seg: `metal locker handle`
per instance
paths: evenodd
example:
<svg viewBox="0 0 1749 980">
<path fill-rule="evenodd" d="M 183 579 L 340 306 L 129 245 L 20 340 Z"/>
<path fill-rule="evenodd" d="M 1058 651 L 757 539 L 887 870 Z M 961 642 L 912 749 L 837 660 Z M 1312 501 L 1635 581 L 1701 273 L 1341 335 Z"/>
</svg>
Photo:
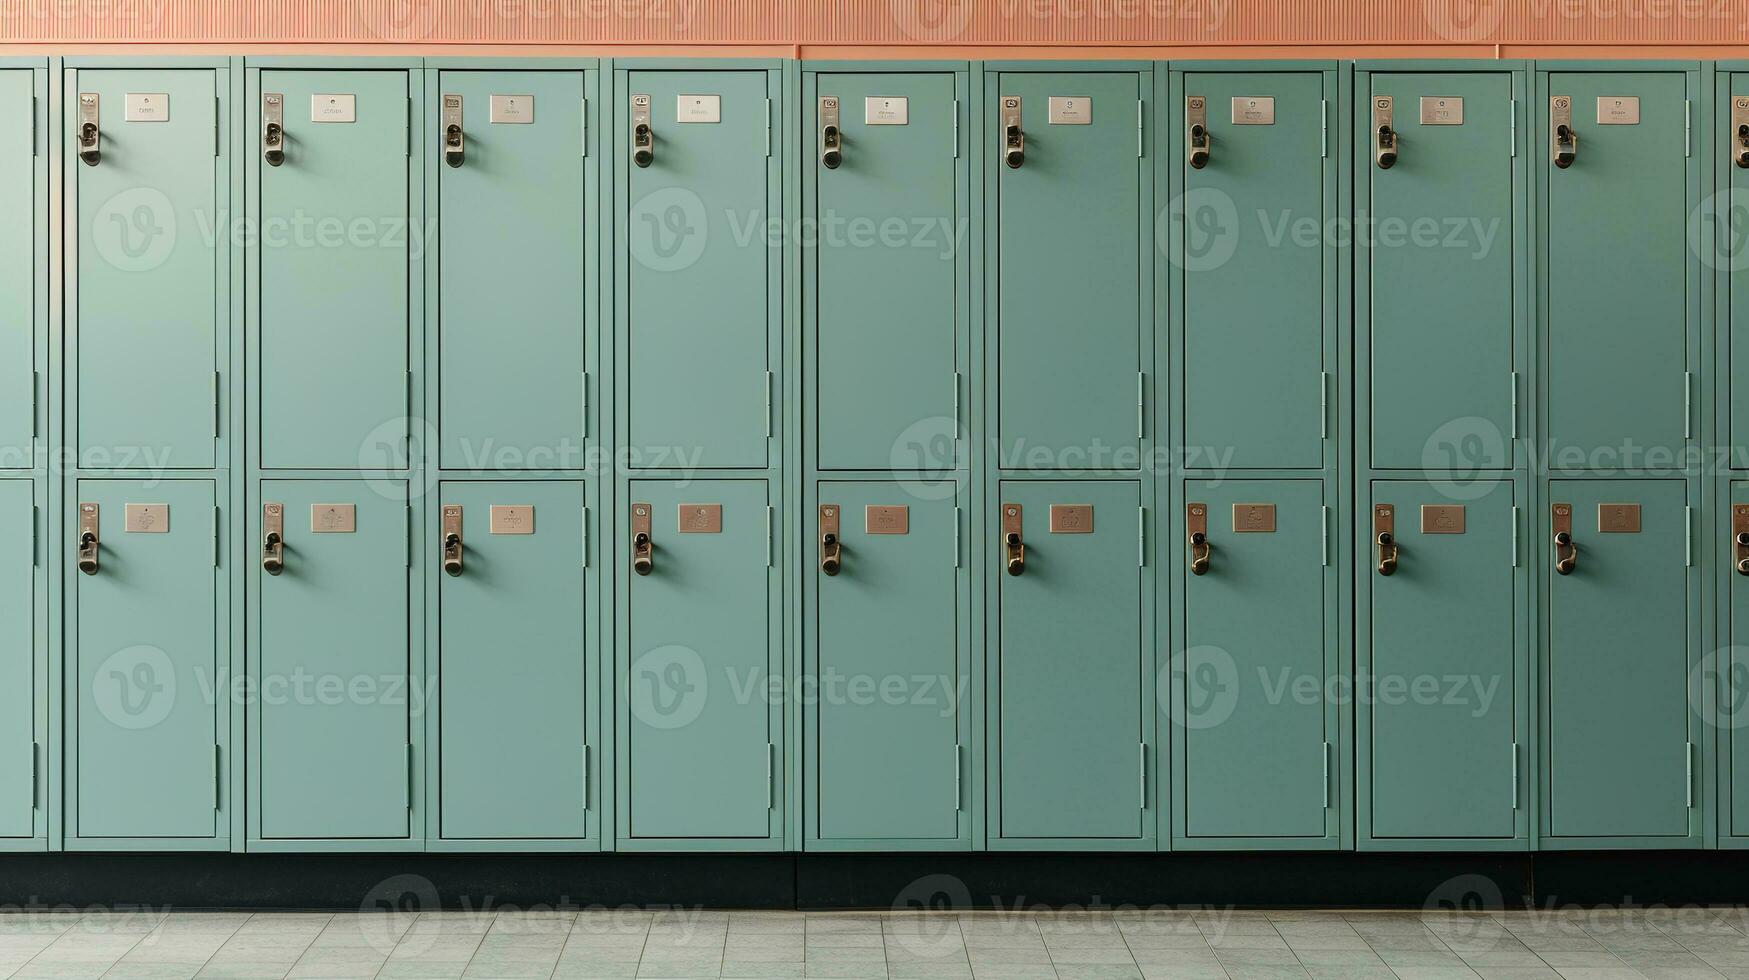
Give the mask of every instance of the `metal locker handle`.
<svg viewBox="0 0 1749 980">
<path fill-rule="evenodd" d="M 463 571 L 463 509 L 461 505 L 450 504 L 442 506 L 442 564 L 444 572 L 452 577 L 461 575 Z"/>
<path fill-rule="evenodd" d="M 278 503 L 266 503 L 263 507 L 263 545 L 262 568 L 267 574 L 278 576 L 283 570 L 283 505 Z"/>
<path fill-rule="evenodd" d="M 1210 160 L 1211 138 L 1206 122 L 1206 99 L 1200 96 L 1191 96 L 1186 98 L 1186 110 L 1188 165 L 1194 169 L 1204 169 Z"/>
<path fill-rule="evenodd" d="M 262 105 L 263 131 L 262 135 L 263 159 L 270 166 L 277 167 L 283 164 L 285 156 L 285 133 L 283 125 L 283 112 L 284 98 L 282 93 L 264 93 Z"/>
<path fill-rule="evenodd" d="M 1199 502 L 1186 504 L 1186 524 L 1189 547 L 1190 567 L 1193 574 L 1198 576 L 1206 574 L 1210 567 L 1211 547 L 1207 533 L 1207 505 Z"/>
<path fill-rule="evenodd" d="M 1012 169 L 1018 169 L 1023 165 L 1025 157 L 1025 136 L 1021 122 L 1021 98 L 1012 96 L 1004 96 L 1000 98 L 1003 148 L 1003 158 L 1006 166 Z"/>
<path fill-rule="evenodd" d="M 1571 504 L 1557 503 L 1552 506 L 1553 541 L 1556 555 L 1555 570 L 1562 575 L 1570 575 L 1576 569 L 1576 545 L 1571 531 L 1572 511 Z"/>
<path fill-rule="evenodd" d="M 819 98 L 818 111 L 821 128 L 820 136 L 821 164 L 828 169 L 837 169 L 842 161 L 842 133 L 840 127 L 840 117 L 839 98 L 832 96 L 824 96 Z"/>
<path fill-rule="evenodd" d="M 631 110 L 633 163 L 640 168 L 648 168 L 653 162 L 653 132 L 650 113 L 651 97 L 647 94 L 636 94 L 632 96 Z"/>
<path fill-rule="evenodd" d="M 652 573 L 653 567 L 653 544 L 651 534 L 651 519 L 652 507 L 647 503 L 634 503 L 632 507 L 631 526 L 633 537 L 633 568 L 637 575 L 646 576 Z"/>
<path fill-rule="evenodd" d="M 1749 576 L 1749 505 L 1734 503 L 1731 509 L 1734 552 L 1733 563 L 1738 574 Z"/>
<path fill-rule="evenodd" d="M 1576 160 L 1578 136 L 1572 125 L 1572 99 L 1566 96 L 1552 96 L 1550 105 L 1551 159 L 1558 169 L 1568 169 Z"/>
<path fill-rule="evenodd" d="M 1394 536 L 1394 506 L 1389 504 L 1378 504 L 1374 510 L 1374 526 L 1375 542 L 1378 550 L 1377 573 L 1382 576 L 1392 576 L 1397 569 L 1398 559 L 1398 545 Z"/>
<path fill-rule="evenodd" d="M 1733 161 L 1738 168 L 1749 168 L 1749 97 L 1734 97 L 1732 101 L 1731 121 L 1733 137 Z"/>
<path fill-rule="evenodd" d="M 834 504 L 822 504 L 819 511 L 820 529 L 820 569 L 826 576 L 836 576 L 841 569 L 841 552 L 839 507 Z"/>
<path fill-rule="evenodd" d="M 1397 163 L 1399 140 L 1398 135 L 1393 125 L 1393 97 L 1381 96 L 1373 99 L 1373 119 L 1375 162 L 1379 169 L 1390 169 Z"/>
<path fill-rule="evenodd" d="M 1737 125 L 1735 138 L 1736 142 L 1733 156 L 1736 166 L 1740 168 L 1749 168 L 1749 123 Z"/>
<path fill-rule="evenodd" d="M 95 576 L 99 568 L 99 507 L 96 503 L 82 502 L 79 506 L 79 530 L 77 566 L 82 573 Z"/>
<path fill-rule="evenodd" d="M 1003 503 L 1001 522 L 1006 572 L 1012 576 L 1019 576 L 1025 572 L 1025 551 L 1022 520 L 1023 512 L 1021 505 L 1013 503 Z"/>
<path fill-rule="evenodd" d="M 89 166 L 96 166 L 101 159 L 99 115 L 100 98 L 97 93 L 80 93 L 79 98 L 78 156 L 83 163 Z"/>
<path fill-rule="evenodd" d="M 464 162 L 465 139 L 463 127 L 463 96 L 445 93 L 442 97 L 442 132 L 443 154 L 445 162 L 451 168 L 460 168 Z"/>
</svg>

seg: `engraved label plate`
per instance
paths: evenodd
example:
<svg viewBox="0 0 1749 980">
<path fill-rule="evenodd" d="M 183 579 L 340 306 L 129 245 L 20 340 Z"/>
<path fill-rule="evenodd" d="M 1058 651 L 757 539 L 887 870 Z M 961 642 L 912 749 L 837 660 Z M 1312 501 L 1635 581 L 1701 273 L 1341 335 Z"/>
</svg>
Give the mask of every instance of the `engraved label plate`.
<svg viewBox="0 0 1749 980">
<path fill-rule="evenodd" d="M 490 95 L 489 100 L 489 123 L 494 124 L 530 124 L 534 122 L 534 97 L 530 95 Z"/>
<path fill-rule="evenodd" d="M 1639 533 L 1641 529 L 1641 505 L 1631 503 L 1600 503 L 1598 507 L 1597 528 L 1600 533 Z"/>
<path fill-rule="evenodd" d="M 1422 125 L 1462 125 L 1464 121 L 1464 99 L 1460 97 L 1446 97 L 1424 96 L 1419 99 L 1420 114 L 1418 119 Z"/>
<path fill-rule="evenodd" d="M 1253 504 L 1243 504 L 1237 503 L 1232 505 L 1233 531 L 1238 532 L 1276 532 L 1276 506 L 1272 504 L 1257 503 Z"/>
<path fill-rule="evenodd" d="M 1050 533 L 1087 534 L 1094 531 L 1094 513 L 1092 505 L 1084 504 L 1075 505 L 1053 504 L 1049 506 L 1048 527 Z"/>
<path fill-rule="evenodd" d="M 1597 109 L 1597 123 L 1601 125 L 1637 125 L 1640 121 L 1640 97 L 1624 96 L 1609 97 L 1601 96 L 1596 99 Z"/>
<path fill-rule="evenodd" d="M 722 504 L 703 504 L 683 503 L 678 506 L 678 532 L 683 533 L 720 533 L 722 529 Z"/>
<path fill-rule="evenodd" d="M 908 97 L 865 97 L 865 125 L 908 125 Z"/>
<path fill-rule="evenodd" d="M 865 509 L 865 531 L 869 534 L 890 534 L 901 535 L 908 534 L 908 505 L 868 505 Z"/>
<path fill-rule="evenodd" d="M 1075 125 L 1089 125 L 1092 121 L 1091 115 L 1092 109 L 1090 97 L 1080 96 L 1050 96 L 1048 100 L 1048 123 L 1052 125 L 1064 124 Z"/>
<path fill-rule="evenodd" d="M 310 101 L 311 105 L 310 121 L 316 123 L 356 123 L 356 96 L 352 94 L 332 94 L 318 93 L 311 95 Z"/>
<path fill-rule="evenodd" d="M 721 112 L 721 95 L 682 95 L 677 96 L 676 122 L 681 123 L 719 123 Z"/>
<path fill-rule="evenodd" d="M 163 122 L 169 119 L 170 100 L 167 93 L 127 93 L 124 97 L 124 122 Z"/>
<path fill-rule="evenodd" d="M 1273 125 L 1275 121 L 1275 101 L 1273 97 L 1233 97 L 1231 101 L 1231 122 L 1235 125 Z"/>
<path fill-rule="evenodd" d="M 310 530 L 315 533 L 354 533 L 356 529 L 356 505 L 348 503 L 315 503 L 310 506 Z"/>
<path fill-rule="evenodd" d="M 1420 510 L 1421 516 L 1421 533 L 1426 534 L 1464 534 L 1466 529 L 1466 510 L 1464 505 L 1422 505 Z"/>
<path fill-rule="evenodd" d="M 169 512 L 167 503 L 127 503 L 124 508 L 124 531 L 128 533 L 166 533 L 169 529 Z"/>
<path fill-rule="evenodd" d="M 489 533 L 494 534 L 511 534 L 524 535 L 533 534 L 535 529 L 535 514 L 533 505 L 491 505 L 489 511 Z"/>
</svg>

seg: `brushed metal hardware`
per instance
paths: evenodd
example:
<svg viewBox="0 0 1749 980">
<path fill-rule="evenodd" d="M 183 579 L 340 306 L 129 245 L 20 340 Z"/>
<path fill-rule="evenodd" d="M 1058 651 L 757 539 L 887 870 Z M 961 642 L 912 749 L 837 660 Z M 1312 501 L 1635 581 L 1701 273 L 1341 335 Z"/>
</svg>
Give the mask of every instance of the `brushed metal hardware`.
<svg viewBox="0 0 1749 980">
<path fill-rule="evenodd" d="M 1092 121 L 1091 114 L 1091 98 L 1083 96 L 1049 96 L 1047 100 L 1047 124 L 1052 125 L 1090 125 Z"/>
<path fill-rule="evenodd" d="M 348 503 L 315 503 L 310 506 L 311 532 L 316 533 L 356 533 L 356 505 Z"/>
<path fill-rule="evenodd" d="M 818 101 L 818 111 L 820 128 L 820 143 L 821 163 L 828 169 L 837 169 L 842 161 L 842 135 L 840 125 L 840 104 L 837 96 L 821 96 Z"/>
<path fill-rule="evenodd" d="M 525 504 L 496 504 L 489 507 L 489 518 L 488 533 L 494 535 L 532 535 L 535 531 L 535 510 L 533 505 Z"/>
<path fill-rule="evenodd" d="M 649 575 L 653 568 L 653 545 L 651 536 L 652 518 L 652 506 L 647 503 L 633 503 L 631 511 L 631 529 L 633 537 L 633 570 L 640 575 Z"/>
<path fill-rule="evenodd" d="M 1734 567 L 1740 575 L 1749 575 L 1749 505 L 1738 504 L 1732 506 L 1732 529 L 1734 552 Z"/>
<path fill-rule="evenodd" d="M 907 505 L 865 505 L 865 533 L 872 535 L 907 535 L 909 530 L 909 510 Z"/>
<path fill-rule="evenodd" d="M 1597 509 L 1597 530 L 1601 533 L 1639 533 L 1641 529 L 1641 508 L 1640 504 L 1624 503 L 1600 503 Z"/>
<path fill-rule="evenodd" d="M 1464 99 L 1460 97 L 1446 97 L 1422 96 L 1419 100 L 1419 122 L 1423 125 L 1464 125 Z"/>
<path fill-rule="evenodd" d="M 89 166 L 95 166 L 100 162 L 101 154 L 100 116 L 100 96 L 96 93 L 86 92 L 79 95 L 78 118 L 78 156 L 83 163 Z"/>
<path fill-rule="evenodd" d="M 1551 159 L 1555 166 L 1561 169 L 1568 169 L 1576 160 L 1578 136 L 1572 125 L 1572 99 L 1567 96 L 1552 96 L 1550 102 Z"/>
<path fill-rule="evenodd" d="M 1388 577 L 1394 574 L 1397 568 L 1399 547 L 1394 536 L 1394 504 L 1376 504 L 1374 508 L 1373 523 L 1374 539 L 1377 550 L 1377 571 L 1379 575 Z"/>
<path fill-rule="evenodd" d="M 1570 575 L 1576 567 L 1576 547 L 1572 533 L 1572 505 L 1565 503 L 1554 503 L 1551 509 L 1553 536 L 1556 557 L 1555 568 L 1560 575 Z"/>
<path fill-rule="evenodd" d="M 1024 163 L 1025 138 L 1021 118 L 1021 98 L 1014 96 L 1002 96 L 1000 100 L 1001 106 L 1001 126 L 1004 163 L 1011 169 L 1019 169 Z"/>
<path fill-rule="evenodd" d="M 1276 505 L 1259 503 L 1255 504 L 1237 503 L 1232 506 L 1233 531 L 1237 533 L 1272 533 L 1276 531 Z"/>
<path fill-rule="evenodd" d="M 1025 551 L 1022 521 L 1023 514 L 1021 505 L 1013 503 L 1004 503 L 1002 507 L 1001 524 L 1005 554 L 1005 566 L 1009 575 L 1016 576 L 1023 574 L 1025 567 Z"/>
<path fill-rule="evenodd" d="M 1596 100 L 1596 120 L 1599 125 L 1638 125 L 1640 121 L 1640 98 L 1636 96 L 1598 96 Z"/>
<path fill-rule="evenodd" d="M 441 121 L 440 119 L 444 161 L 450 168 L 460 168 L 464 162 L 465 140 L 463 125 L 463 96 L 455 94 L 444 94 L 442 98 Z"/>
<path fill-rule="evenodd" d="M 1186 100 L 1186 126 L 1187 162 L 1192 169 L 1204 169 L 1210 160 L 1211 136 L 1207 126 L 1206 111 L 1206 99 L 1201 96 L 1188 96 Z"/>
<path fill-rule="evenodd" d="M 282 93 L 264 93 L 262 97 L 262 120 L 263 124 L 262 139 L 263 159 L 269 166 L 278 167 L 284 163 L 286 138 L 283 119 L 284 97 Z"/>
<path fill-rule="evenodd" d="M 651 126 L 651 97 L 647 94 L 634 94 L 631 98 L 631 114 L 633 163 L 640 168 L 647 168 L 653 163 L 653 130 Z"/>
<path fill-rule="evenodd" d="M 124 507 L 124 533 L 169 533 L 169 505 L 165 503 L 126 503 Z"/>
<path fill-rule="evenodd" d="M 1205 503 L 1195 502 L 1186 505 L 1186 521 L 1187 535 L 1190 552 L 1190 566 L 1192 573 L 1201 576 L 1209 571 L 1211 547 L 1207 532 L 1207 521 L 1208 509 Z"/>
<path fill-rule="evenodd" d="M 1379 169 L 1390 169 L 1397 163 L 1399 136 L 1393 127 L 1393 98 L 1389 96 L 1378 96 L 1373 99 L 1372 118 L 1375 162 Z"/>
<path fill-rule="evenodd" d="M 1230 120 L 1233 125 L 1275 125 L 1275 97 L 1260 96 L 1232 97 L 1230 101 Z"/>
<path fill-rule="evenodd" d="M 534 123 L 534 96 L 525 94 L 513 94 L 503 95 L 495 94 L 488 97 L 488 124 L 507 124 L 530 125 Z M 583 123 L 586 128 L 586 118 Z"/>
<path fill-rule="evenodd" d="M 1089 504 L 1074 505 L 1062 504 L 1054 504 L 1049 506 L 1048 517 L 1048 531 L 1053 534 L 1091 534 L 1094 529 L 1094 515 L 1093 506 Z"/>
<path fill-rule="evenodd" d="M 678 506 L 677 530 L 681 533 L 722 533 L 722 504 L 701 504 L 683 503 Z"/>
<path fill-rule="evenodd" d="M 463 571 L 463 506 L 456 504 L 444 504 L 441 509 L 442 565 L 444 572 L 452 577 L 461 575 Z"/>
<path fill-rule="evenodd" d="M 896 96 L 867 96 L 864 100 L 864 124 L 869 126 L 886 125 L 908 125 L 908 97 Z"/>
<path fill-rule="evenodd" d="M 1740 168 L 1749 168 L 1749 97 L 1737 97 L 1732 100 L 1731 126 L 1732 132 L 1732 155 L 1735 165 Z"/>
<path fill-rule="evenodd" d="M 263 504 L 262 522 L 263 528 L 263 541 L 262 568 L 267 574 L 276 576 L 282 573 L 284 566 L 284 507 L 282 503 L 269 502 Z"/>
<path fill-rule="evenodd" d="M 1445 505 L 1423 504 L 1420 509 L 1420 529 L 1422 534 L 1464 534 L 1466 529 L 1466 511 L 1464 505 Z"/>
<path fill-rule="evenodd" d="M 840 518 L 841 508 L 834 504 L 821 504 L 819 508 L 820 542 L 820 569 L 825 575 L 834 576 L 838 574 L 841 564 Z"/>
<path fill-rule="evenodd" d="M 99 505 L 91 502 L 80 502 L 79 507 L 78 527 L 77 566 L 81 572 L 88 575 L 95 575 L 99 568 Z"/>
</svg>

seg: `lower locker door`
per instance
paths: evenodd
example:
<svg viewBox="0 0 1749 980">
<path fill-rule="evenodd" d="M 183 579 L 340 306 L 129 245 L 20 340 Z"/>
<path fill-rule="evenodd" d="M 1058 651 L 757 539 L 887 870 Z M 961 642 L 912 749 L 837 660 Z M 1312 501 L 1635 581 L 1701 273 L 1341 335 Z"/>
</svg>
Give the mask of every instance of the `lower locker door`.
<svg viewBox="0 0 1749 980">
<path fill-rule="evenodd" d="M 481 482 L 446 482 L 440 486 L 440 542 L 453 528 L 461 534 L 459 565 L 452 565 L 442 545 L 429 550 L 426 561 L 444 564 L 439 575 L 440 790 L 443 838 L 583 838 L 587 833 L 589 704 L 586 650 L 583 484 L 575 482 Z"/>
<path fill-rule="evenodd" d="M 1140 485 L 1130 481 L 1043 482 L 1005 481 L 995 526 L 1018 519 L 1025 551 L 1022 574 L 1008 575 L 1002 536 L 993 539 L 1003 561 L 993 573 L 999 578 L 998 650 L 999 692 L 1000 835 L 1005 838 L 1135 839 L 1143 835 L 1144 782 L 1142 569 L 1139 560 Z"/>
<path fill-rule="evenodd" d="M 1716 670 L 1724 676 L 1718 696 L 1721 700 L 1716 716 L 1724 729 L 1730 763 L 1727 819 L 1720 835 L 1749 836 L 1749 575 L 1738 571 L 1736 562 L 1749 553 L 1735 547 L 1734 540 L 1738 527 L 1749 527 L 1749 483 L 1735 482 L 1731 485 L 1731 519 L 1729 529 L 1734 546 L 1724 549 L 1732 567 L 1729 575 L 1728 642 L 1717 654 Z"/>
<path fill-rule="evenodd" d="M 217 801 L 217 691 L 221 691 L 218 659 L 215 493 L 211 480 L 79 479 L 73 525 L 94 520 L 97 537 L 93 572 L 72 572 L 73 650 L 78 688 L 74 726 L 77 806 L 75 833 L 82 838 L 208 838 L 214 836 Z"/>
<path fill-rule="evenodd" d="M 0 838 L 30 838 L 35 832 L 37 745 L 36 726 L 39 710 L 36 702 L 38 669 L 35 636 L 38 629 L 34 489 L 30 479 L 0 480 L 0 588 L 8 614 L 0 622 Z"/>
<path fill-rule="evenodd" d="M 411 803 L 409 593 L 409 517 L 404 484 L 361 480 L 270 480 L 262 482 L 262 509 L 282 505 L 284 526 L 283 572 L 259 575 L 259 733 L 261 832 L 265 839 L 407 838 Z"/>
<path fill-rule="evenodd" d="M 1695 795 L 1688 781 L 1700 773 L 1691 731 L 1686 486 L 1681 480 L 1557 480 L 1550 483 L 1548 513 L 1569 507 L 1575 560 L 1569 575 L 1549 568 L 1547 657 L 1548 819 L 1551 835 L 1560 838 L 1687 838 Z"/>
<path fill-rule="evenodd" d="M 1259 479 L 1185 483 L 1185 508 L 1205 507 L 1210 561 L 1205 575 L 1186 570 L 1183 727 L 1185 833 L 1191 837 L 1252 838 L 1321 838 L 1326 835 L 1335 761 L 1334 711 L 1329 698 L 1329 642 L 1326 635 L 1324 579 L 1326 546 L 1321 481 Z"/>
<path fill-rule="evenodd" d="M 752 480 L 634 481 L 629 486 L 632 525 L 648 517 L 651 546 L 649 574 L 630 576 L 628 630 L 630 835 L 637 838 L 769 838 L 778 765 L 773 698 L 768 686 L 773 673 L 773 625 L 769 603 L 773 572 L 766 482 Z"/>
<path fill-rule="evenodd" d="M 1369 808 L 1373 838 L 1514 838 L 1518 790 L 1515 594 L 1513 485 L 1509 480 L 1466 483 L 1461 503 L 1436 485 L 1413 481 L 1374 482 L 1371 515 L 1361 515 L 1373 532 L 1388 525 L 1392 543 L 1382 551 L 1375 537 L 1359 569 L 1372 598 L 1370 632 L 1364 635 L 1360 672 L 1362 717 L 1371 723 L 1360 733 L 1369 743 L 1372 775 L 1361 804 Z M 1388 575 L 1380 573 L 1380 560 L 1395 558 Z"/>
<path fill-rule="evenodd" d="M 921 500 L 894 482 L 822 482 L 813 518 L 813 573 L 818 579 L 813 658 L 816 737 L 812 768 L 821 839 L 954 839 L 959 836 L 962 688 L 955 500 Z M 837 551 L 821 552 L 822 529 L 836 526 Z M 827 574 L 821 563 L 829 557 L 837 561 L 835 574 Z"/>
</svg>

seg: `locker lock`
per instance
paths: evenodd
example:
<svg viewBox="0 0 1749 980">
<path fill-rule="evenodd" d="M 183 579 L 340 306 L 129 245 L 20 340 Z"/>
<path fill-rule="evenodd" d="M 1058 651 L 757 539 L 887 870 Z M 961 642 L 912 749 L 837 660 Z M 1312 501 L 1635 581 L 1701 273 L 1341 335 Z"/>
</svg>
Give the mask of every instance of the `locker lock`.
<svg viewBox="0 0 1749 980">
<path fill-rule="evenodd" d="M 1018 169 L 1023 165 L 1025 156 L 1025 136 L 1021 124 L 1021 98 L 1013 96 L 1004 96 L 1000 98 L 1003 147 L 1003 160 L 1010 169 Z"/>
<path fill-rule="evenodd" d="M 453 504 L 442 505 L 441 515 L 442 551 L 442 564 L 444 572 L 452 577 L 461 575 L 463 570 L 463 537 L 462 533 L 463 509 L 461 505 Z"/>
<path fill-rule="evenodd" d="M 442 140 L 444 161 L 450 168 L 460 168 L 464 159 L 463 96 L 445 93 L 442 97 Z"/>
<path fill-rule="evenodd" d="M 1002 508 L 1001 525 L 1005 555 L 1005 566 L 1009 575 L 1016 576 L 1023 574 L 1025 569 L 1025 549 L 1023 540 L 1022 519 L 1023 514 L 1021 505 L 1013 503 L 1003 503 Z"/>
<path fill-rule="evenodd" d="M 78 549 L 77 566 L 82 573 L 95 576 L 99 567 L 99 504 L 82 501 L 79 505 L 78 530 Z"/>
<path fill-rule="evenodd" d="M 1398 561 L 1398 545 L 1394 536 L 1394 505 L 1388 504 L 1375 504 L 1373 526 L 1375 542 L 1378 551 L 1377 564 L 1377 573 L 1382 576 L 1391 576 L 1396 572 Z"/>
<path fill-rule="evenodd" d="M 1550 102 L 1550 125 L 1552 145 L 1551 149 L 1552 161 L 1557 168 L 1567 169 L 1575 162 L 1577 149 L 1578 136 L 1572 125 L 1572 99 L 1566 96 L 1553 96 Z"/>
<path fill-rule="evenodd" d="M 651 125 L 651 97 L 647 94 L 636 94 L 632 96 L 631 111 L 633 163 L 640 168 L 647 168 L 653 163 L 653 131 Z"/>
<path fill-rule="evenodd" d="M 1731 507 L 1734 554 L 1734 566 L 1739 575 L 1749 575 L 1749 505 L 1735 504 Z"/>
<path fill-rule="evenodd" d="M 649 575 L 653 568 L 653 545 L 651 537 L 651 505 L 647 503 L 633 503 L 631 517 L 633 568 L 638 575 Z"/>
<path fill-rule="evenodd" d="M 1553 536 L 1555 551 L 1555 570 L 1562 575 L 1570 575 L 1576 567 L 1576 546 L 1572 532 L 1572 508 L 1570 504 L 1556 503 L 1551 508 Z"/>
<path fill-rule="evenodd" d="M 280 575 L 284 568 L 283 557 L 284 544 L 283 531 L 283 522 L 284 508 L 282 503 L 264 503 L 263 508 L 263 543 L 262 570 L 271 575 Z"/>
<path fill-rule="evenodd" d="M 1737 97 L 1732 100 L 1733 161 L 1738 168 L 1749 168 L 1749 97 Z"/>
<path fill-rule="evenodd" d="M 821 504 L 819 510 L 820 540 L 820 569 L 826 576 L 836 576 L 841 569 L 840 508 L 834 504 Z"/>
<path fill-rule="evenodd" d="M 100 160 L 99 94 L 86 92 L 79 95 L 78 156 L 83 163 L 89 166 L 96 166 Z"/>
<path fill-rule="evenodd" d="M 1375 162 L 1379 169 L 1390 169 L 1397 163 L 1399 138 L 1393 124 L 1393 98 L 1389 96 L 1380 96 L 1373 99 L 1373 127 L 1375 143 Z"/>
<path fill-rule="evenodd" d="M 1186 523 L 1191 573 L 1198 576 L 1206 574 L 1210 567 L 1211 547 L 1207 531 L 1207 519 L 1208 509 L 1205 503 L 1194 502 L 1186 505 Z"/>
<path fill-rule="evenodd" d="M 1199 96 L 1191 96 L 1186 98 L 1186 112 L 1188 163 L 1192 169 L 1203 169 L 1209 163 L 1211 138 L 1206 122 L 1206 98 Z"/>
<path fill-rule="evenodd" d="M 842 161 L 842 133 L 840 127 L 839 98 L 832 96 L 821 96 L 818 103 L 818 112 L 821 129 L 820 134 L 821 164 L 828 169 L 837 169 Z"/>
<path fill-rule="evenodd" d="M 285 133 L 283 123 L 284 96 L 280 93 L 263 93 L 262 116 L 263 121 L 262 144 L 264 161 L 270 166 L 277 167 L 283 164 L 285 157 Z"/>
</svg>

